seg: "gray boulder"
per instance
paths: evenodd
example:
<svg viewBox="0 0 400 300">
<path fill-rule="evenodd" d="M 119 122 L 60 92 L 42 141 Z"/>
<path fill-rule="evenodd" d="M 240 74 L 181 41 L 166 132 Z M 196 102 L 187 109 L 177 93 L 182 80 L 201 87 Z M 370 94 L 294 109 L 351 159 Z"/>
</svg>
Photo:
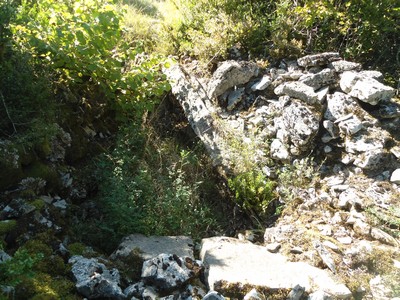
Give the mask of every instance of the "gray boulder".
<svg viewBox="0 0 400 300">
<path fill-rule="evenodd" d="M 318 95 L 315 93 L 313 88 L 301 82 L 286 82 L 274 88 L 274 93 L 279 96 L 283 95 L 287 95 L 293 98 L 295 98 L 304 101 L 304 102 L 312 105 L 318 103 L 318 99 L 319 99 Z"/>
<path fill-rule="evenodd" d="M 349 96 L 343 93 L 339 92 L 334 92 L 336 93 L 327 95 L 327 108 L 323 117 L 328 120 L 335 121 L 338 119 L 340 119 L 357 110 L 357 103 Z"/>
<path fill-rule="evenodd" d="M 157 291 L 164 292 L 171 291 L 182 286 L 191 279 L 199 275 L 203 268 L 202 263 L 189 257 L 178 257 L 177 255 L 167 254 L 163 253 L 152 259 L 148 260 L 143 263 L 142 274 L 142 279 L 145 284 L 154 286 Z"/>
<path fill-rule="evenodd" d="M 299 81 L 311 87 L 315 90 L 317 90 L 323 87 L 328 86 L 336 82 L 336 75 L 334 71 L 328 68 L 322 70 L 322 71 L 315 74 L 309 73 L 311 74 L 306 74 L 301 77 L 300 77 Z"/>
<path fill-rule="evenodd" d="M 386 101 L 390 100 L 395 94 L 396 90 L 379 82 L 376 78 L 377 74 L 373 73 L 361 72 L 347 71 L 342 74 L 340 81 L 340 87 L 343 91 L 351 96 L 356 98 L 371 105 L 377 105 L 381 100 Z"/>
<path fill-rule="evenodd" d="M 110 299 L 124 299 L 126 298 L 120 287 L 119 288 L 120 278 L 119 271 L 115 269 L 108 270 L 106 266 L 102 263 L 100 263 L 98 259 L 94 258 L 89 259 L 82 256 L 76 256 L 69 258 L 69 263 L 73 265 L 71 269 L 76 286 L 77 289 L 80 294 L 89 299 L 107 298 Z"/>
<path fill-rule="evenodd" d="M 308 68 L 309 67 L 313 67 L 327 65 L 332 62 L 334 61 L 341 60 L 339 53 L 335 52 L 327 52 L 323 53 L 316 54 L 310 55 L 308 55 L 298 59 L 297 62 L 299 66 Z"/>
<path fill-rule="evenodd" d="M 243 62 L 233 61 L 224 61 L 218 68 L 214 73 L 208 85 L 208 93 L 209 98 L 216 98 L 221 95 L 230 88 L 239 85 L 249 82 L 251 78 L 258 75 L 258 67 L 255 63 L 242 61 Z"/>
<path fill-rule="evenodd" d="M 0 250 L 0 264 L 12 259 L 12 257 L 5 252 L 6 251 Z"/>
<path fill-rule="evenodd" d="M 309 150 L 312 145 L 312 142 L 319 129 L 319 125 L 322 115 L 323 114 L 309 106 L 297 100 L 292 100 L 290 104 L 284 108 L 281 117 L 275 119 L 275 126 L 278 132 L 277 136 L 284 145 L 289 140 L 290 149 L 290 153 L 294 155 L 298 155 L 305 151 Z M 276 153 L 283 153 L 282 150 Z M 282 149 L 282 146 L 276 149 Z"/>
<path fill-rule="evenodd" d="M 356 71 L 360 71 L 362 67 L 363 66 L 359 63 L 351 62 L 344 60 L 339 60 L 331 63 L 332 68 L 337 72 L 340 73 L 347 71 L 351 71 L 355 70 Z"/>
<path fill-rule="evenodd" d="M 350 96 L 358 98 L 358 99 L 371 105 L 376 105 L 382 100 L 390 100 L 396 94 L 396 90 L 392 88 L 381 83 L 375 79 L 371 78 L 363 78 L 358 80 L 352 88 L 349 94 Z"/>
</svg>

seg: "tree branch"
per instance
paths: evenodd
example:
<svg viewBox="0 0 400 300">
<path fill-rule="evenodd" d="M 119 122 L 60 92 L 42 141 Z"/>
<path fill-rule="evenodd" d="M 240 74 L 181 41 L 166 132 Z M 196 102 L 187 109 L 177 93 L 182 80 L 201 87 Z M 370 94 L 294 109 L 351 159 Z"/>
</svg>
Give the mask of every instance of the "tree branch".
<svg viewBox="0 0 400 300">
<path fill-rule="evenodd" d="M 7 107 L 5 101 L 4 97 L 1 91 L 0 92 L 0 97 L 2 101 L 4 107 L 6 111 L 6 113 L 13 127 L 14 132 L 10 135 L 16 134 L 14 133 L 17 133 L 16 127 L 11 117 Z"/>
</svg>

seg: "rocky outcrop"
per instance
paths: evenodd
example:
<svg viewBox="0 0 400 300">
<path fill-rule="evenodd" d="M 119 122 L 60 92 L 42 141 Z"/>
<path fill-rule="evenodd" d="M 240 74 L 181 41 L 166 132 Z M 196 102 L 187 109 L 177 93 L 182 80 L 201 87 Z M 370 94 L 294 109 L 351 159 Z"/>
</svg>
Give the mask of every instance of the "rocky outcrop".
<svg viewBox="0 0 400 300">
<path fill-rule="evenodd" d="M 210 121 L 206 136 L 199 135 L 216 164 L 232 175 L 244 168 L 236 168 L 241 159 L 250 159 L 268 177 L 277 181 L 277 191 L 282 202 L 287 201 L 288 208 L 275 224 L 265 230 L 263 245 L 255 245 L 224 237 L 203 240 L 201 254 L 205 267 L 206 281 L 210 288 L 230 297 L 240 289 L 242 298 L 251 287 L 257 289 L 247 297 L 257 299 L 257 292 L 265 293 L 280 289 L 285 298 L 334 299 L 357 297 L 387 299 L 396 295 L 392 287 L 398 272 L 396 265 L 400 243 L 398 237 L 398 201 L 400 193 L 400 100 L 396 95 L 396 90 L 382 83 L 383 77 L 379 71 L 363 71 L 360 64 L 343 60 L 338 54 L 330 52 L 303 57 L 295 61 L 284 60 L 277 68 L 259 68 L 259 75 L 242 68 L 242 72 L 248 72 L 247 82 L 238 82 L 234 85 L 220 85 L 220 91 L 201 98 L 210 113 L 202 118 Z M 315 180 L 301 186 L 294 182 L 299 178 L 306 178 L 311 174 L 304 166 L 311 157 L 318 161 L 318 166 L 312 166 Z M 190 78 L 202 83 L 204 91 L 217 84 L 216 78 L 227 72 L 226 64 L 209 80 Z M 292 182 L 282 183 L 276 174 L 288 172 L 292 172 Z M 192 126 L 196 127 L 196 121 L 192 116 L 197 111 L 184 110 Z M 381 261 L 386 270 L 373 271 L 372 261 Z M 237 140 L 241 146 L 242 154 L 237 153 Z M 178 100 L 186 97 L 181 88 Z M 376 276 L 377 271 L 382 277 Z"/>
<path fill-rule="evenodd" d="M 70 258 L 69 263 L 73 265 L 71 270 L 75 281 L 78 292 L 84 296 L 90 299 L 106 298 L 113 299 L 124 299 L 126 298 L 119 286 L 120 282 L 120 275 L 117 269 L 108 270 L 106 266 L 97 259 L 93 258 L 89 259 L 81 256 L 74 256 Z"/>
<path fill-rule="evenodd" d="M 286 63 L 282 68 L 259 69 L 260 77 L 257 77 L 257 68 L 249 63 L 229 61 L 222 63 L 208 82 L 185 73 L 183 67 L 176 66 L 168 71 L 173 93 L 181 103 L 193 128 L 203 142 L 216 163 L 221 165 L 226 170 L 234 172 L 235 143 L 227 141 L 228 131 L 240 141 L 250 141 L 256 150 L 252 155 L 257 163 L 261 161 L 271 152 L 273 159 L 279 162 L 288 162 L 309 152 L 318 144 L 325 144 L 327 152 L 339 150 L 344 162 L 368 171 L 376 171 L 381 165 L 390 165 L 393 155 L 389 154 L 393 144 L 390 137 L 380 125 L 378 120 L 395 119 L 400 115 L 399 103 L 392 101 L 396 90 L 381 83 L 382 74 L 375 71 L 362 71 L 359 64 L 342 60 L 337 53 L 329 52 L 300 58 L 295 62 Z M 380 144 L 374 144 L 375 136 L 380 136 Z M 239 128 L 231 125 L 240 124 Z M 266 143 L 266 137 L 270 142 Z"/>
</svg>

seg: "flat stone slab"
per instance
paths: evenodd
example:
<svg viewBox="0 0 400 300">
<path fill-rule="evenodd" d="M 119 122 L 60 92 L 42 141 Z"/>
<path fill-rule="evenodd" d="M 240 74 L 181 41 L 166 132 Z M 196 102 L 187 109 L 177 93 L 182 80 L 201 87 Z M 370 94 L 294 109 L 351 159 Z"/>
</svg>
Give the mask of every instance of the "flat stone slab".
<svg viewBox="0 0 400 300">
<path fill-rule="evenodd" d="M 265 247 L 227 237 L 213 237 L 204 239 L 203 238 L 200 256 L 205 266 L 205 271 L 206 279 L 210 289 L 223 293 L 224 291 L 224 286 L 231 287 L 235 285 L 242 286 L 246 284 L 256 287 L 262 287 L 272 289 L 291 289 L 298 285 L 302 286 L 309 293 L 320 290 L 337 299 L 347 299 L 351 298 L 351 292 L 345 285 L 337 282 L 330 271 L 320 269 L 303 262 L 288 262 L 284 255 L 270 253 Z"/>
<path fill-rule="evenodd" d="M 189 237 L 185 236 L 147 236 L 139 234 L 133 234 L 124 238 L 116 250 L 112 254 L 110 258 L 115 260 L 119 257 L 126 257 L 135 249 L 141 251 L 141 257 L 145 260 L 151 259 L 163 253 L 174 254 L 180 257 L 187 257 L 194 258 L 193 250 L 194 244 L 193 240 Z"/>
</svg>

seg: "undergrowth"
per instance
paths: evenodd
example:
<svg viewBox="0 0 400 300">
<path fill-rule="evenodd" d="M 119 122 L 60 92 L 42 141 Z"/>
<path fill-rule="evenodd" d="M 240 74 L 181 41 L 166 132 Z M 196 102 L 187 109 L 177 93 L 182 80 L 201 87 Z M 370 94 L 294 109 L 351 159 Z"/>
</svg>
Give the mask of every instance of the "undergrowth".
<svg viewBox="0 0 400 300">
<path fill-rule="evenodd" d="M 208 173 L 211 169 L 208 160 L 200 150 L 190 150 L 182 148 L 171 139 L 160 139 L 154 131 L 138 127 L 134 125 L 125 125 L 120 130 L 113 150 L 105 153 L 95 160 L 96 174 L 99 184 L 99 191 L 95 200 L 98 204 L 102 213 L 102 220 L 94 221 L 86 230 L 90 240 L 86 241 L 96 246 L 100 244 L 104 247 L 103 235 L 107 235 L 108 245 L 108 250 L 112 250 L 123 236 L 133 233 L 141 233 L 147 235 L 188 235 L 198 239 L 216 232 L 219 227 L 219 217 L 214 209 L 211 209 L 212 186 Z"/>
</svg>

